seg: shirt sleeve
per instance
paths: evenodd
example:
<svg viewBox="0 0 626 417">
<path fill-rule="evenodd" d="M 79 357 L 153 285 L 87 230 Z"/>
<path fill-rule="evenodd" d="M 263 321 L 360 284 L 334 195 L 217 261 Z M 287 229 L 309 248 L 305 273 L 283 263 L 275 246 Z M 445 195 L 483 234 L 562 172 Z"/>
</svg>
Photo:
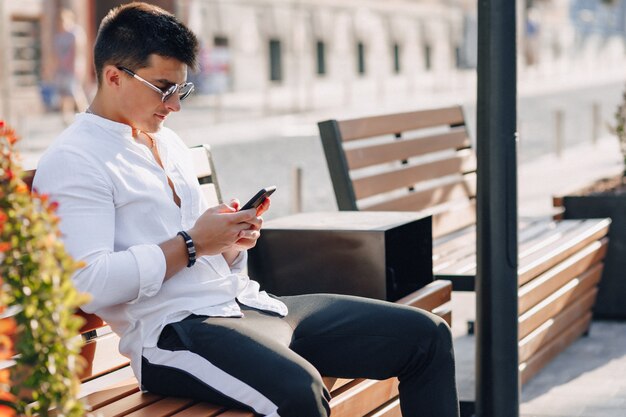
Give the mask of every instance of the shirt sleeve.
<svg viewBox="0 0 626 417">
<path fill-rule="evenodd" d="M 42 159 L 36 172 L 33 187 L 39 193 L 49 195 L 50 200 L 58 202 L 58 212 L 62 237 L 67 251 L 74 258 L 85 262 L 86 266 L 75 273 L 73 280 L 78 290 L 92 295 L 92 300 L 80 308 L 87 312 L 95 312 L 102 308 L 123 303 L 138 301 L 143 298 L 155 295 L 161 287 L 165 274 L 166 267 L 164 254 L 157 244 L 145 244 L 133 246 L 123 251 L 114 251 L 115 223 L 114 188 L 104 170 L 71 150 L 58 150 Z"/>
<path fill-rule="evenodd" d="M 247 265 L 247 260 L 248 256 L 247 251 L 241 251 L 230 266 L 231 273 L 238 274 L 246 273 L 245 272 Z"/>
</svg>

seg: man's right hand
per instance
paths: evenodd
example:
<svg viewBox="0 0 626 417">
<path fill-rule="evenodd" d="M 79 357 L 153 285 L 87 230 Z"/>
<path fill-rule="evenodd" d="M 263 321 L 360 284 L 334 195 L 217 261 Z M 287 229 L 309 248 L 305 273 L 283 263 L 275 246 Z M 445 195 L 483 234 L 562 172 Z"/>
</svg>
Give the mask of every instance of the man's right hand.
<svg viewBox="0 0 626 417">
<path fill-rule="evenodd" d="M 256 209 L 238 211 L 232 206 L 225 204 L 221 204 L 205 211 L 197 220 L 195 224 L 188 232 L 193 240 L 196 248 L 197 256 L 212 255 L 220 254 L 233 248 L 237 242 L 241 237 L 241 232 L 249 229 L 261 220 L 256 215 Z"/>
</svg>

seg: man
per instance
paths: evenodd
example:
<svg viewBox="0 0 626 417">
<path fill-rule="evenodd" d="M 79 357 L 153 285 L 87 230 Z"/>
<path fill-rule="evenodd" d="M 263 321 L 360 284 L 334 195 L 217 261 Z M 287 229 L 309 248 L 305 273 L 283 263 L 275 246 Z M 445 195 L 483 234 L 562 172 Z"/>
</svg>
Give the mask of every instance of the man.
<svg viewBox="0 0 626 417">
<path fill-rule="evenodd" d="M 268 200 L 257 210 L 238 210 L 239 201 L 208 208 L 201 196 L 186 147 L 179 137 L 162 125 L 169 114 L 180 110 L 180 102 L 191 92 L 192 86 L 185 82 L 188 67 L 194 67 L 198 43 L 194 35 L 170 14 L 154 6 L 136 2 L 113 10 L 101 22 L 94 53 L 99 89 L 87 113 L 79 114 L 74 124 L 65 130 L 41 159 L 34 186 L 59 202 L 59 215 L 68 251 L 88 265 L 73 277 L 78 289 L 93 294 L 93 300 L 82 308 L 103 317 L 121 338 L 120 351 L 131 359 L 131 365 L 143 389 L 160 394 L 187 397 L 246 408 L 265 416 L 317 417 L 329 415 L 329 396 L 320 376 L 383 378 L 399 376 L 402 414 L 409 417 L 458 417 L 452 346 L 449 328 L 440 318 L 416 309 L 375 300 L 336 295 L 270 296 L 244 274 L 247 250 L 256 244 L 262 224 L 261 214 L 269 208 Z"/>
</svg>

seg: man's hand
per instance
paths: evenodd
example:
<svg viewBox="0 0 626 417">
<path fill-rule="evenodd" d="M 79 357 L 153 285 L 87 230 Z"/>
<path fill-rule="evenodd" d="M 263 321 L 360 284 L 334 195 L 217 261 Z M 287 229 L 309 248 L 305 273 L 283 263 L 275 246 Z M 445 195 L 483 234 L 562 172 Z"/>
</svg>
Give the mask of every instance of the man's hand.
<svg viewBox="0 0 626 417">
<path fill-rule="evenodd" d="M 266 198 L 260 206 L 256 208 L 255 218 L 249 222 L 249 228 L 240 232 L 239 238 L 236 243 L 234 249 L 240 251 L 251 249 L 255 246 L 257 241 L 260 236 L 260 230 L 261 230 L 263 221 L 261 215 L 269 209 L 270 205 L 270 199 Z M 231 202 L 231 206 L 236 210 L 239 208 L 240 204 L 239 200 L 233 199 Z M 254 209 L 246 210 L 247 211 L 254 211 Z"/>
<path fill-rule="evenodd" d="M 246 250 L 254 247 L 260 235 L 263 219 L 259 216 L 269 210 L 270 202 L 269 197 L 256 209 L 238 211 L 240 204 L 238 200 L 234 199 L 228 204 L 223 204 L 206 210 L 197 220 L 193 228 L 188 231 L 194 242 L 198 256 L 218 254 L 233 250 L 238 251 Z"/>
</svg>

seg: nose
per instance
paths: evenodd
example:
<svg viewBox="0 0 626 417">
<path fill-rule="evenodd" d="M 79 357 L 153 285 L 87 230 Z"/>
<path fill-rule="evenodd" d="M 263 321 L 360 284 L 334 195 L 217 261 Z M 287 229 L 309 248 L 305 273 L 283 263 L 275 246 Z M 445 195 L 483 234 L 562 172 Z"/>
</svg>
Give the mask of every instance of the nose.
<svg viewBox="0 0 626 417">
<path fill-rule="evenodd" d="M 180 98 L 178 94 L 174 94 L 166 100 L 164 104 L 165 104 L 166 108 L 171 112 L 176 112 L 180 111 L 181 107 L 181 105 Z"/>
</svg>

